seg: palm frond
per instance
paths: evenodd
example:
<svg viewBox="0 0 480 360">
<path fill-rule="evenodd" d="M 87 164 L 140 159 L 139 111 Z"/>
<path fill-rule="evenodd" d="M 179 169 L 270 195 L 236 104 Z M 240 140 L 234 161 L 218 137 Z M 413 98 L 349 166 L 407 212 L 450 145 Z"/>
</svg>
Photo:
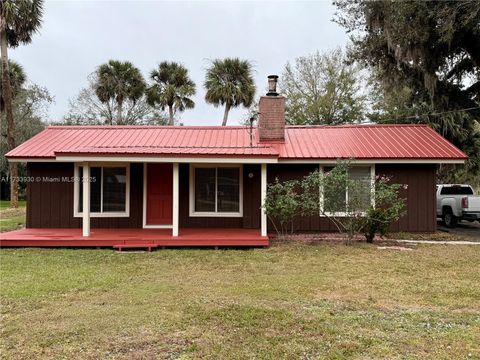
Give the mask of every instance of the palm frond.
<svg viewBox="0 0 480 360">
<path fill-rule="evenodd" d="M 15 98 L 20 92 L 24 87 L 27 77 L 24 70 L 23 66 L 16 62 L 12 60 L 8 60 L 8 69 L 11 88 L 12 93 L 12 97 Z M 3 93 L 4 92 L 0 91 L 0 111 L 4 111 L 4 104 Z M 1 61 L 0 64 L 0 73 L 3 73 L 3 66 Z"/>
<path fill-rule="evenodd" d="M 234 107 L 240 106 L 249 107 L 252 103 L 255 95 L 256 89 L 253 77 L 253 66 L 249 61 L 236 58 L 227 58 L 223 59 L 216 59 L 211 61 L 211 65 L 207 70 L 204 85 L 206 91 L 205 100 L 215 106 L 227 104 Z"/>
<path fill-rule="evenodd" d="M 111 99 L 116 99 L 118 101 L 125 99 L 136 101 L 142 97 L 145 92 L 146 85 L 143 77 L 139 69 L 135 67 L 132 63 L 127 61 L 123 62 L 115 60 L 110 60 L 108 63 L 100 65 L 97 69 L 96 74 L 96 82 L 95 91 L 100 101 L 107 102 Z"/>
<path fill-rule="evenodd" d="M 148 88 L 147 93 L 147 97 L 149 104 L 153 106 L 157 105 L 163 108 L 168 107 L 172 107 L 176 111 L 182 111 L 193 108 L 195 104 L 189 97 L 195 95 L 196 91 L 196 85 L 190 78 L 188 74 L 188 70 L 180 63 L 164 61 L 159 64 L 157 68 L 151 71 L 150 75 L 151 83 Z"/>
<path fill-rule="evenodd" d="M 5 21 L 5 28 L 7 35 L 7 40 L 10 47 L 14 48 L 21 44 L 25 44 L 30 43 L 33 35 L 38 32 L 41 25 L 43 12 L 43 0 L 2 0 L 0 3 L 0 11 L 2 19 Z"/>
</svg>

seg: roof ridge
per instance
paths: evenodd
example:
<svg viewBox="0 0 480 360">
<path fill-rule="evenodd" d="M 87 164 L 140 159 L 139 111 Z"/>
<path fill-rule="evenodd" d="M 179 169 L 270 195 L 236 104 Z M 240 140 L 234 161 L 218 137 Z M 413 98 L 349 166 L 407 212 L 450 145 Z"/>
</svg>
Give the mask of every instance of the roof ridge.
<svg viewBox="0 0 480 360">
<path fill-rule="evenodd" d="M 337 125 L 286 125 L 286 129 L 297 128 L 364 128 L 369 127 L 367 128 L 378 127 L 431 127 L 427 124 L 341 124 Z"/>
<path fill-rule="evenodd" d="M 161 125 L 49 125 L 47 129 L 58 130 L 66 129 L 71 130 L 97 129 L 110 130 L 149 129 L 164 129 L 187 130 L 201 129 L 202 130 L 231 130 L 248 129 L 249 125 L 230 125 L 226 126 L 210 125 L 177 126 Z M 420 127 L 431 127 L 427 124 L 342 124 L 340 125 L 286 125 L 286 129 L 305 129 L 316 128 L 320 129 L 331 128 L 377 128 Z"/>
<path fill-rule="evenodd" d="M 185 130 L 194 129 L 212 129 L 231 130 L 235 130 L 249 128 L 249 126 L 235 125 L 222 126 L 214 125 L 201 125 L 185 126 L 153 125 L 49 125 L 46 129 L 52 129 L 56 130 L 63 129 L 75 130 L 94 129 L 116 130 L 123 129 L 147 129 L 151 128 L 156 129 L 181 129 Z"/>
<path fill-rule="evenodd" d="M 175 149 L 179 148 L 192 149 L 204 149 L 202 148 L 209 149 L 247 149 L 274 149 L 270 146 L 172 146 L 150 145 L 127 145 L 125 146 L 121 145 L 115 146 L 89 146 L 79 147 L 79 149 L 83 149 L 88 148 L 94 149 L 123 148 L 158 148 Z"/>
</svg>

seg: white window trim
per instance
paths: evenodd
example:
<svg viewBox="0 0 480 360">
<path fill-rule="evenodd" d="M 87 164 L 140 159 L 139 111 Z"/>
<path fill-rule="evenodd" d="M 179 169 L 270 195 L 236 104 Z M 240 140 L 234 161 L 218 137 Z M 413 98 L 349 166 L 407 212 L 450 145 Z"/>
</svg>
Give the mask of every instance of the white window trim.
<svg viewBox="0 0 480 360">
<path fill-rule="evenodd" d="M 243 164 L 190 164 L 189 175 L 189 217 L 243 217 Z M 201 212 L 195 211 L 195 169 L 198 168 L 220 168 L 218 167 L 224 168 L 226 167 L 239 168 L 239 212 Z M 215 205 L 217 208 L 217 195 L 217 191 L 215 191 Z M 217 179 L 216 181 L 216 187 L 217 185 Z"/>
<path fill-rule="evenodd" d="M 371 188 L 371 204 L 375 209 L 375 191 L 376 173 L 375 164 L 372 164 L 370 167 L 370 172 L 371 180 L 370 184 Z"/>
<path fill-rule="evenodd" d="M 375 164 L 361 164 L 356 165 L 362 167 L 366 166 L 370 166 L 370 175 L 371 199 L 371 203 L 375 208 L 375 179 L 376 173 L 375 168 Z M 324 206 L 324 195 L 323 190 L 324 189 L 320 188 L 320 217 L 327 217 L 331 216 L 344 217 L 348 216 L 347 212 L 323 212 Z M 332 165 L 319 164 L 319 171 L 321 177 L 324 173 L 324 167 L 326 166 L 331 167 Z M 348 189 L 345 194 L 346 200 L 346 204 L 348 204 Z M 365 216 L 367 213 L 363 212 L 358 215 Z M 351 166 L 355 168 L 355 165 Z"/>
<path fill-rule="evenodd" d="M 96 218 L 109 217 L 130 217 L 130 163 L 122 163 L 118 164 L 112 163 L 94 163 L 90 165 L 90 169 L 93 167 L 101 167 L 101 177 L 100 181 L 102 182 L 101 187 L 101 201 L 100 205 L 101 207 L 101 211 L 103 210 L 103 167 L 126 167 L 126 194 L 125 199 L 126 203 L 124 212 L 95 212 L 90 212 L 90 217 Z M 74 218 L 83 217 L 83 212 L 78 212 L 79 198 L 79 188 L 82 183 L 81 179 L 79 179 L 79 167 L 83 167 L 83 163 L 75 163 L 74 170 L 74 200 L 73 204 L 74 208 Z"/>
</svg>

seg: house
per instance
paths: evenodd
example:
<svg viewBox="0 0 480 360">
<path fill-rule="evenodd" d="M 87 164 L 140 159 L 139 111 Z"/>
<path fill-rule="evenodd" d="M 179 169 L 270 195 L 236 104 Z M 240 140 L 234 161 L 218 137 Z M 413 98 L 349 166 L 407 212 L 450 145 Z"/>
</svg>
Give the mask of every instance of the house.
<svg viewBox="0 0 480 360">
<path fill-rule="evenodd" d="M 225 127 L 185 126 L 51 126 L 5 155 L 9 161 L 27 163 L 27 229 L 1 234 L 2 246 L 107 246 L 149 243 L 158 246 L 204 245 L 268 245 L 268 232 L 272 230 L 261 207 L 268 183 L 277 178 L 282 180 L 302 177 L 317 169 L 328 170 L 339 159 L 353 159 L 352 175 L 372 179 L 377 173 L 392 176 L 394 182 L 409 184 L 403 195 L 407 198 L 407 214 L 392 227 L 394 231 L 431 232 L 436 230 L 435 197 L 435 169 L 440 164 L 462 164 L 466 159 L 466 155 L 429 127 L 422 125 L 285 126 L 285 98 L 276 93 L 275 81 L 270 78 L 270 93 L 260 98 L 258 127 L 230 126 Z M 296 230 L 300 232 L 336 231 L 333 225 L 326 217 L 315 216 L 299 219 Z"/>
</svg>

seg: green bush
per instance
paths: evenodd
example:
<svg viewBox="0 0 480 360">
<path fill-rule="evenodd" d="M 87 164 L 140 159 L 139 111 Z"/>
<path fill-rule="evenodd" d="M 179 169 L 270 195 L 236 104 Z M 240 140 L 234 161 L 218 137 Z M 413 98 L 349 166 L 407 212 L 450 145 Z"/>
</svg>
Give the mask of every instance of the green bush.
<svg viewBox="0 0 480 360">
<path fill-rule="evenodd" d="M 288 233 L 293 232 L 293 222 L 294 218 L 301 210 L 300 196 L 298 192 L 299 182 L 295 180 L 280 182 L 277 177 L 274 183 L 267 186 L 267 194 L 264 205 L 264 210 L 272 223 L 276 231 L 279 236 L 284 236 Z"/>
<path fill-rule="evenodd" d="M 375 204 L 370 206 L 366 212 L 366 216 L 361 219 L 361 228 L 366 238 L 367 242 L 372 243 L 376 233 L 378 233 L 382 236 L 385 236 L 391 223 L 400 219 L 405 213 L 405 199 L 400 197 L 400 192 L 402 188 L 407 190 L 407 185 L 395 184 L 391 184 L 391 179 L 385 176 L 377 176 L 375 179 Z"/>
<path fill-rule="evenodd" d="M 391 183 L 391 179 L 385 176 L 377 176 L 373 179 L 369 177 L 360 177 L 352 175 L 352 161 L 338 161 L 335 167 L 324 173 L 316 171 L 308 175 L 299 181 L 295 180 L 280 182 L 277 178 L 274 183 L 268 186 L 264 210 L 274 226 L 279 235 L 286 235 L 294 230 L 293 223 L 296 216 L 324 216 L 330 219 L 335 225 L 339 232 L 345 234 L 346 243 L 350 243 L 356 234 L 364 234 L 368 242 L 372 242 L 376 233 L 384 236 L 388 230 L 390 224 L 404 215 L 405 200 L 400 197 L 400 191 L 405 185 Z M 376 189 L 373 193 L 371 187 L 372 183 Z"/>
</svg>

